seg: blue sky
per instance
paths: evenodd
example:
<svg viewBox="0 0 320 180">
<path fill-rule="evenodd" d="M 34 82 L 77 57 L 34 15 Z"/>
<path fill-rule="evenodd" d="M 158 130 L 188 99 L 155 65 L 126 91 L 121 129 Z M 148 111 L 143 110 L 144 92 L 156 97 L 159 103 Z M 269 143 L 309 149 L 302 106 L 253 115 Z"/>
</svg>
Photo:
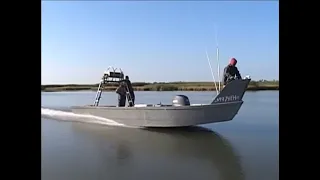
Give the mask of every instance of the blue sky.
<svg viewBox="0 0 320 180">
<path fill-rule="evenodd" d="M 238 59 L 238 67 L 242 75 L 251 75 L 252 79 L 278 79 L 279 63 L 279 23 L 278 2 L 274 1 L 183 1 L 92 1 L 43 1 L 42 6 L 42 84 L 56 84 L 75 83 L 82 84 L 99 82 L 104 70 L 110 66 L 122 68 L 125 74 L 130 76 L 131 81 L 147 82 L 162 81 L 211 81 L 212 77 L 205 53 L 207 48 L 213 69 L 217 79 L 216 40 L 217 36 L 220 53 L 220 60 L 221 72 L 227 64 L 230 58 L 234 57 Z"/>
</svg>

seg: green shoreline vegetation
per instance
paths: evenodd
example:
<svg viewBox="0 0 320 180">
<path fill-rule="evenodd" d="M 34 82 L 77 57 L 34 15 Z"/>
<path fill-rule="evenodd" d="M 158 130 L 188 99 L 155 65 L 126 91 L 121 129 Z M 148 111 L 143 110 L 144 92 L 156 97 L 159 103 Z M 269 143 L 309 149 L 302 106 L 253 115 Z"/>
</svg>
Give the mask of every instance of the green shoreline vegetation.
<svg viewBox="0 0 320 180">
<path fill-rule="evenodd" d="M 156 82 L 152 83 L 140 82 L 132 82 L 132 85 L 135 91 L 215 91 L 215 86 L 213 82 Z M 98 87 L 98 84 L 66 84 L 60 85 L 57 84 L 53 85 L 41 85 L 41 91 L 48 92 L 71 91 L 87 91 L 89 90 L 96 91 Z M 270 90 L 279 90 L 279 81 L 274 80 L 272 81 L 261 80 L 257 81 L 251 81 L 249 85 L 247 90 L 251 91 Z M 117 87 L 118 87 L 116 83 L 112 83 L 114 84 L 110 84 L 103 89 L 103 91 L 115 91 Z M 218 83 L 217 84 L 218 87 Z"/>
</svg>

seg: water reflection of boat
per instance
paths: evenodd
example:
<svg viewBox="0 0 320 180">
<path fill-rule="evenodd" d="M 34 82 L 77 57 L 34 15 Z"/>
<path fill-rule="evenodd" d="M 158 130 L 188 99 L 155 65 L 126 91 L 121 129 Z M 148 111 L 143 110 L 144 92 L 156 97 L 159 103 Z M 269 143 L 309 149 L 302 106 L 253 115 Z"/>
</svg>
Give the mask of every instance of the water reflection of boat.
<svg viewBox="0 0 320 180">
<path fill-rule="evenodd" d="M 210 179 L 233 180 L 239 180 L 244 179 L 239 158 L 235 153 L 230 143 L 225 139 L 213 131 L 199 127 L 164 129 L 136 129 L 113 127 L 105 127 L 80 124 L 73 124 L 73 130 L 77 135 L 85 137 L 87 141 L 92 143 L 98 149 L 97 152 L 102 161 L 104 161 L 105 167 L 110 167 L 110 163 L 113 163 L 113 171 L 109 168 L 104 169 L 105 175 L 117 179 L 167 179 Z"/>
</svg>

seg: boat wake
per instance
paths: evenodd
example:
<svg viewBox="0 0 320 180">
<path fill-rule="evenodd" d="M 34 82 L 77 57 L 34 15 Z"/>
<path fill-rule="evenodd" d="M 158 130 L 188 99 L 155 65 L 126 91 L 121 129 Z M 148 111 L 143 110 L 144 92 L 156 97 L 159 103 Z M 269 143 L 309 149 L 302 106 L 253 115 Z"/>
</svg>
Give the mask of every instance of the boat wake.
<svg viewBox="0 0 320 180">
<path fill-rule="evenodd" d="M 123 124 L 118 123 L 112 120 L 94 116 L 90 115 L 77 114 L 70 112 L 63 111 L 50 109 L 46 108 L 41 108 L 41 115 L 42 117 L 52 119 L 61 121 L 78 122 L 86 123 L 97 124 L 112 126 L 121 126 L 125 127 L 125 125 Z"/>
</svg>

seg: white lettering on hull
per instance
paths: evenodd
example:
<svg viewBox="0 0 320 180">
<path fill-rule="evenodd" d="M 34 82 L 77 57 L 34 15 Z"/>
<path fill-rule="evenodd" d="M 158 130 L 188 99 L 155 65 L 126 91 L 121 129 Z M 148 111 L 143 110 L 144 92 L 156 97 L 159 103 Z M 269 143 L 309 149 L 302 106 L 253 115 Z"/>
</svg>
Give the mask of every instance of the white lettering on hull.
<svg viewBox="0 0 320 180">
<path fill-rule="evenodd" d="M 215 100 L 214 102 L 221 103 L 229 102 L 236 101 L 240 100 L 240 97 L 236 95 L 230 95 L 228 96 L 220 97 Z"/>
</svg>

